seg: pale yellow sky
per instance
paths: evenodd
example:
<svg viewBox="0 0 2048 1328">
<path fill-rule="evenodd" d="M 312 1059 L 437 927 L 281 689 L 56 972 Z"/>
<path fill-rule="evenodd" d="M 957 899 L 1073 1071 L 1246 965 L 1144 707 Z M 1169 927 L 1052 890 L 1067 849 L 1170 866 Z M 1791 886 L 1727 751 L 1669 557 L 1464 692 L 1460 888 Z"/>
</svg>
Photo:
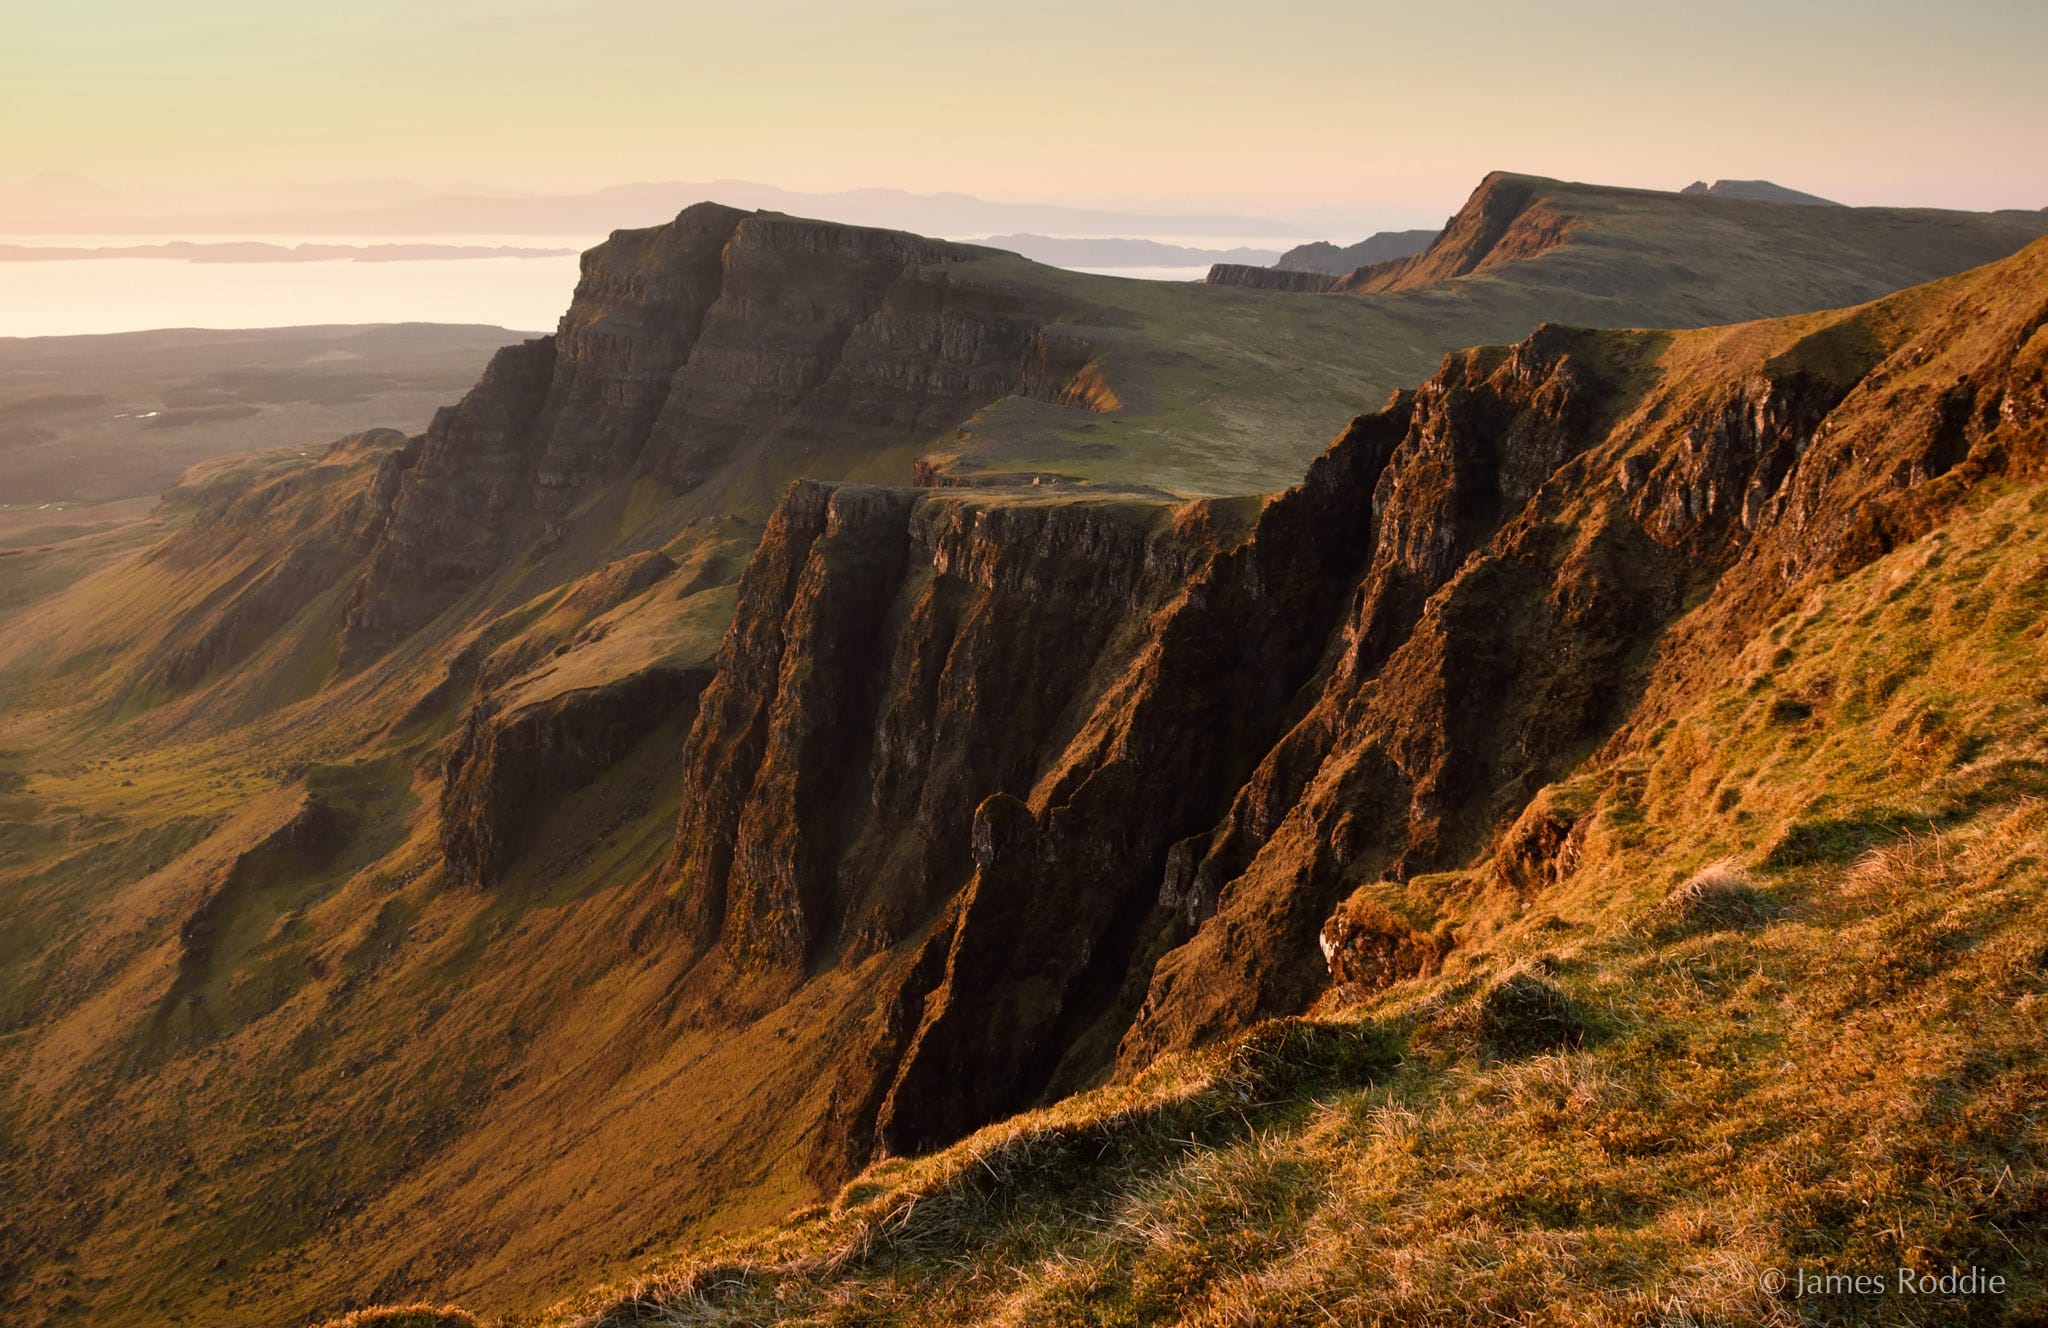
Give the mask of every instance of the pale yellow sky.
<svg viewBox="0 0 2048 1328">
<path fill-rule="evenodd" d="M 1082 204 L 1221 207 L 1279 217 L 1343 212 L 1434 223 L 1490 168 L 1673 189 L 1696 177 L 1764 177 L 1849 202 L 1973 207 L 2048 206 L 2048 4 L 2033 0 L 1715 2 L 1222 5 L 1016 0 L 998 5 L 897 0 L 861 5 L 782 0 L 726 5 L 540 0 L 371 0 L 285 7 L 272 0 L 71 0 L 67 5 L 12 5 L 0 54 L 0 184 L 48 170 L 151 185 L 402 177 L 559 189 L 641 180 L 754 179 L 805 191 L 873 185 Z"/>
</svg>

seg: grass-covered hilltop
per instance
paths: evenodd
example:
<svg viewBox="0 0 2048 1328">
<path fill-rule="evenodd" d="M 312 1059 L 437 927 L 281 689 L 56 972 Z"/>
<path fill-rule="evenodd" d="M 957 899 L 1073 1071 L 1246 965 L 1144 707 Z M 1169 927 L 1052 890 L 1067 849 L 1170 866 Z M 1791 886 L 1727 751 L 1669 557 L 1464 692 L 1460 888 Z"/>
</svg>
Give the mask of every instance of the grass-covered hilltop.
<svg viewBox="0 0 2048 1328">
<path fill-rule="evenodd" d="M 505 349 L 428 429 L 204 459 L 144 519 L 0 546 L 0 1319 L 30 1325 L 978 1325 L 2028 1323 L 2048 1314 L 2042 1179 L 2048 757 L 2048 217 L 1823 207 L 1490 177 L 1431 248 L 1317 289 L 1129 282 L 1050 270 L 994 250 L 707 205 L 595 249 L 557 333 Z M 1955 1267 L 2003 1279 L 1997 1291 L 1928 1282 Z"/>
</svg>

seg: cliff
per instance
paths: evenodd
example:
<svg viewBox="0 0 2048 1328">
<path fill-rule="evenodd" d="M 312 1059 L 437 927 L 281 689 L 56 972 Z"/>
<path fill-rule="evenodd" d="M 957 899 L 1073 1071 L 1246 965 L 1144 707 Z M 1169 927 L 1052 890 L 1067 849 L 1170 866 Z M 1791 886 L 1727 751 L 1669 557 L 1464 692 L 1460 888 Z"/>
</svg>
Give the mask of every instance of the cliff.
<svg viewBox="0 0 2048 1328">
<path fill-rule="evenodd" d="M 1304 293 L 1323 293 L 1341 289 L 1341 277 L 1317 270 L 1289 269 L 1229 263 L 1213 264 L 1206 278 L 1207 284 Z"/>
<path fill-rule="evenodd" d="M 441 847 L 446 868 L 455 880 L 472 885 L 491 886 L 555 802 L 588 785 L 619 762 L 649 732 L 689 709 L 709 678 L 708 670 L 656 665 L 614 680 L 503 710 L 493 695 L 478 701 L 468 713 L 444 768 L 440 799 Z M 622 808 L 629 818 L 646 808 Z"/>
<path fill-rule="evenodd" d="M 996 1125 L 931 1155 L 876 1164 L 833 1197 L 752 1235 L 675 1250 L 627 1288 L 599 1287 L 575 1303 L 579 1328 L 614 1328 L 669 1316 L 744 1323 L 851 1317 L 958 1326 L 1000 1321 L 1273 1323 L 1628 1322 L 1648 1300 L 1665 1319 L 1751 1324 L 1796 1315 L 1889 1321 L 1869 1290 L 1780 1289 L 1778 1270 L 1818 1259 L 1882 1268 L 1915 1317 L 1960 1323 L 2025 1321 L 2048 1305 L 2039 1199 L 2013 1164 L 2038 1133 L 2042 935 L 2048 921 L 2039 665 L 2048 486 L 2022 472 L 1979 487 L 1935 529 L 1841 579 L 1814 584 L 1657 724 L 1616 735 L 1520 817 L 1570 825 L 1538 880 L 1519 847 L 1453 872 L 1362 884 L 1323 929 L 1334 985 L 1311 1009 Z"/>
<path fill-rule="evenodd" d="M 699 204 L 665 226 L 619 233 L 587 254 L 575 298 L 555 335 L 501 350 L 471 394 L 436 417 L 391 501 L 389 523 L 355 592 L 349 615 L 349 655 L 363 659 L 409 633 L 503 565 L 513 550 L 560 537 L 562 521 L 585 499 L 620 479 L 645 475 L 681 493 L 711 485 L 737 491 L 835 456 L 846 465 L 887 446 L 927 441 L 1019 383 L 1038 328 L 1052 311 L 1028 291 L 957 281 L 951 269 L 985 252 L 916 237 Z"/>
<path fill-rule="evenodd" d="M 871 1024 L 888 1054 L 853 1064 L 839 1090 L 835 1139 L 918 1153 L 1061 1090 L 1305 1007 L 1328 982 L 1317 944 L 1324 919 L 1362 882 L 1424 879 L 1508 843 L 1539 880 L 1570 824 L 1527 809 L 1586 755 L 1714 679 L 1713 663 L 1815 583 L 1839 577 L 1931 526 L 1989 478 L 2034 473 L 2048 444 L 2040 426 L 2042 300 L 2007 300 L 1965 335 L 1975 290 L 2048 288 L 2048 248 L 2036 245 L 1998 270 L 1862 311 L 1691 337 L 1546 328 L 1519 346 L 1453 355 L 1434 379 L 1347 430 L 1293 492 L 1260 504 L 1044 504 L 805 484 L 789 495 L 743 580 L 738 613 L 683 755 L 687 792 L 667 881 L 688 946 L 792 977 L 900 946 L 906 985 L 883 992 Z"/>
<path fill-rule="evenodd" d="M 1345 282 L 1345 288 L 1357 291 L 1391 291 L 1408 289 L 1489 270 L 1521 260 L 1532 259 L 1564 243 L 1575 218 L 1548 200 L 1550 181 L 1493 172 L 1422 252 L 1355 273 Z"/>
</svg>

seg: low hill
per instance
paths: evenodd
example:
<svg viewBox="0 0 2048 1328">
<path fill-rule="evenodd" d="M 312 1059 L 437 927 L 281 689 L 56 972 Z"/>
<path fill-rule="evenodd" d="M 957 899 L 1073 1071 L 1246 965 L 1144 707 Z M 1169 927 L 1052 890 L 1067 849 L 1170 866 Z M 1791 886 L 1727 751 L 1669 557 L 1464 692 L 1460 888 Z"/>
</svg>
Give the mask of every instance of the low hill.
<svg viewBox="0 0 2048 1328">
<path fill-rule="evenodd" d="M 1027 234 L 989 236 L 983 243 L 1044 263 L 1071 268 L 1148 268 L 1199 267 L 1216 263 L 1270 263 L 1281 256 L 1277 251 L 1245 247 L 1226 249 L 1197 248 L 1145 239 L 1056 237 Z"/>
</svg>

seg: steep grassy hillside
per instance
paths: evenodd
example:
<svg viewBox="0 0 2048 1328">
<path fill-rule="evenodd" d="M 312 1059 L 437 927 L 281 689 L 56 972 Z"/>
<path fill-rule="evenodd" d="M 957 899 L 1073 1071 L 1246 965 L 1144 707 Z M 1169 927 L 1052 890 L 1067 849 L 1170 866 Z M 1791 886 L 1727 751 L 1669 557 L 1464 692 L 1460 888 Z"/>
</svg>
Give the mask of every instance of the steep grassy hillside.
<svg viewBox="0 0 2048 1328">
<path fill-rule="evenodd" d="M 640 1283 L 556 1311 L 580 1324 L 826 1324 L 2021 1323 L 2048 1312 L 2043 1040 L 2048 1033 L 2048 697 L 2041 688 L 2048 603 L 2048 487 L 2031 484 L 1984 492 L 1962 517 L 1799 601 L 1655 725 L 1628 733 L 1570 772 L 1549 797 L 1576 815 L 1568 851 L 1539 866 L 1498 847 L 1455 872 L 1365 885 L 1330 929 L 1340 976 L 1309 1017 L 1264 1024 L 1228 1048 L 1162 1059 L 1129 1082 L 1010 1120 L 930 1157 L 877 1164 L 826 1203 L 769 1232 L 686 1252 Z M 1441 939 L 1444 956 L 1427 976 L 1401 976 L 1371 963 L 1402 930 Z M 1957 1266 L 2004 1278 L 2003 1295 L 1899 1286 L 1898 1269 L 1935 1277 Z M 1800 1272 L 1875 1276 L 1877 1295 L 1783 1286 Z"/>
<path fill-rule="evenodd" d="M 1569 780 L 1590 754 L 1688 711 L 1749 639 L 1809 594 L 2031 475 L 2041 453 L 2043 251 L 1859 310 L 1687 334 L 1540 330 L 1517 346 L 1439 354 L 1471 321 L 1524 337 L 1542 304 L 1420 291 L 1345 300 L 1086 279 L 965 246 L 708 206 L 598 249 L 558 334 L 509 349 L 420 436 L 373 429 L 328 447 L 226 456 L 193 471 L 156 512 L 147 549 L 74 536 L 0 557 L 0 1279 L 5 1316 L 28 1323 L 278 1323 L 427 1295 L 520 1314 L 677 1244 L 759 1226 L 830 1193 L 874 1156 L 940 1150 L 995 1119 L 1225 1041 L 1324 992 L 1316 929 L 1359 886 L 1463 872 L 1493 852 L 1536 881 L 1579 823 Z M 1453 891 L 1440 917 L 1415 911 L 1359 969 L 1422 970 L 1458 952 Z M 1377 374 L 1438 375 L 1343 426 Z M 1263 489 L 1342 429 L 1292 492 Z"/>
</svg>

